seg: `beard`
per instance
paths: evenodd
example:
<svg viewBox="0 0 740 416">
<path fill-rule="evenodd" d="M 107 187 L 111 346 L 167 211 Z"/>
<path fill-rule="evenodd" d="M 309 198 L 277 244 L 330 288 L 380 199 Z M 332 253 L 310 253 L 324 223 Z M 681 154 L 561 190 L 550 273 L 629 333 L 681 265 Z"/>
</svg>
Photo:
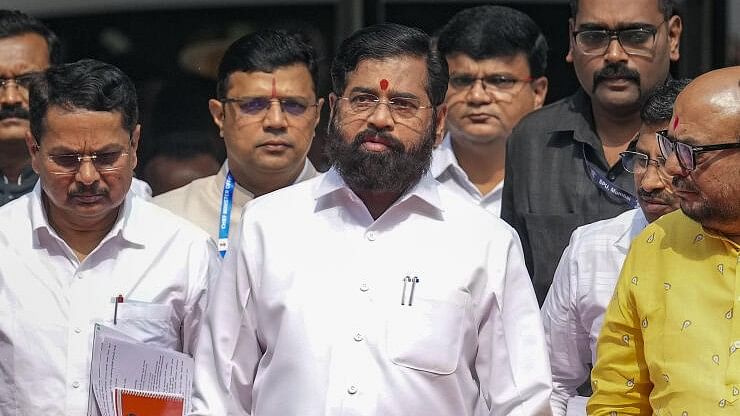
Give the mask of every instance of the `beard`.
<svg viewBox="0 0 740 416">
<path fill-rule="evenodd" d="M 420 142 L 417 146 L 407 149 L 400 140 L 385 130 L 366 129 L 358 133 L 350 143 L 341 127 L 340 118 L 336 113 L 329 123 L 325 145 L 325 152 L 330 162 L 337 170 L 347 185 L 355 192 L 388 192 L 401 194 L 417 183 L 430 167 L 433 147 L 435 140 L 435 124 L 434 120 L 422 134 Z M 381 152 L 370 152 L 361 147 L 367 136 L 377 136 L 387 142 L 388 150 Z"/>
<path fill-rule="evenodd" d="M 727 184 L 720 190 L 717 198 L 708 199 L 707 197 L 700 193 L 696 186 L 684 177 L 674 176 L 673 181 L 673 187 L 688 191 L 695 192 L 700 197 L 698 201 L 689 202 L 681 200 L 680 205 L 682 210 L 686 216 L 703 225 L 726 223 L 730 223 L 736 221 L 740 218 L 740 207 L 737 203 L 737 197 Z"/>
</svg>

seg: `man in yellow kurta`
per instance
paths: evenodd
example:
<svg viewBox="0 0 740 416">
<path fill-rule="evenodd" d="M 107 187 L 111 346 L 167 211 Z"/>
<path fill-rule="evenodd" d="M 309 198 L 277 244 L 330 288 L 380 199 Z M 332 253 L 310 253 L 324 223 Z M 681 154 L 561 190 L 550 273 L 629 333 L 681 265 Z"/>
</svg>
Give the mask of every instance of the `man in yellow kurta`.
<svg viewBox="0 0 740 416">
<path fill-rule="evenodd" d="M 740 66 L 711 71 L 696 79 L 677 98 L 669 130 L 659 137 L 660 149 L 667 160 L 666 169 L 673 177 L 674 190 L 681 200 L 681 209 L 665 216 L 648 226 L 633 242 L 607 313 L 597 347 L 597 360 L 592 376 L 594 393 L 588 405 L 588 415 L 672 415 L 677 416 L 740 415 L 740 264 Z"/>
</svg>

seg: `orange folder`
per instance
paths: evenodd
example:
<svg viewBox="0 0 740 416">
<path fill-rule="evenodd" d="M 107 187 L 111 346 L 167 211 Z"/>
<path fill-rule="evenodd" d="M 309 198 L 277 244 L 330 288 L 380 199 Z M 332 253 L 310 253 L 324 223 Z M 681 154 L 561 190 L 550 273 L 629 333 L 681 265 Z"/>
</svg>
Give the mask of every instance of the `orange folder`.
<svg viewBox="0 0 740 416">
<path fill-rule="evenodd" d="M 118 416 L 184 416 L 184 399 L 182 395 L 171 394 L 152 392 L 121 388 L 116 388 L 115 392 Z"/>
</svg>

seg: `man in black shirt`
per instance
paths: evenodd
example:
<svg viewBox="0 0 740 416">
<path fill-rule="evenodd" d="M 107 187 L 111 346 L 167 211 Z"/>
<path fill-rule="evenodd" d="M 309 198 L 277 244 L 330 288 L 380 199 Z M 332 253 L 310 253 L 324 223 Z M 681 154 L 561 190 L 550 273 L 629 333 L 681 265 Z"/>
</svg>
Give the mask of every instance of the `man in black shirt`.
<svg viewBox="0 0 740 416">
<path fill-rule="evenodd" d="M 572 231 L 578 226 L 617 215 L 635 205 L 633 180 L 621 167 L 619 157 L 640 127 L 639 111 L 645 98 L 668 78 L 669 64 L 679 58 L 679 42 L 682 26 L 680 18 L 674 15 L 671 0 L 636 0 L 629 2 L 616 2 L 609 0 L 571 0 L 572 16 L 569 20 L 570 48 L 565 60 L 572 63 L 582 88 L 573 95 L 529 115 L 520 122 L 508 139 L 501 217 L 515 227 L 521 238 L 527 263 L 540 304 L 544 301 L 560 256 Z"/>
<path fill-rule="evenodd" d="M 0 10 L 0 206 L 19 196 L 28 192 L 32 189 L 38 178 L 30 166 L 30 159 L 25 142 L 25 136 L 28 129 L 28 85 L 33 74 L 45 70 L 49 65 L 61 62 L 61 50 L 56 36 L 38 20 L 17 11 Z"/>
</svg>

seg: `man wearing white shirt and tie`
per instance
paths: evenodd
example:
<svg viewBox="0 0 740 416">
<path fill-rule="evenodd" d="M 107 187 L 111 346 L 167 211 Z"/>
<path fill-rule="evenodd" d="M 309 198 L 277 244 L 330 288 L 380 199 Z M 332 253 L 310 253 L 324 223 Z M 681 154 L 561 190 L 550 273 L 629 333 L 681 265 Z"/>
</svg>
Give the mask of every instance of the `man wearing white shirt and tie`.
<svg viewBox="0 0 740 416">
<path fill-rule="evenodd" d="M 549 415 L 550 376 L 539 312 L 517 236 L 509 226 L 440 185 L 428 171 L 435 135 L 443 130 L 445 110 L 443 103 L 448 77 L 445 62 L 431 50 L 427 34 L 404 26 L 389 24 L 363 28 L 344 41 L 332 65 L 333 93 L 328 97 L 332 111 L 326 150 L 333 167 L 321 176 L 261 197 L 247 205 L 233 251 L 228 254 L 214 291 L 196 356 L 194 415 L 389 415 L 477 416 L 482 415 Z"/>
<path fill-rule="evenodd" d="M 552 286 L 542 308 L 542 316 L 548 343 L 553 379 L 552 407 L 554 415 L 586 415 L 586 397 L 579 396 L 577 390 L 588 379 L 590 368 L 595 361 L 596 343 L 603 321 L 603 315 L 608 304 L 632 240 L 648 223 L 679 207 L 679 199 L 673 194 L 671 180 L 664 169 L 665 160 L 661 155 L 655 133 L 666 128 L 671 118 L 673 104 L 679 92 L 688 84 L 689 80 L 669 80 L 648 98 L 641 111 L 642 125 L 638 133 L 634 151 L 628 150 L 621 155 L 626 170 L 633 173 L 640 208 L 628 211 L 616 217 L 583 226 L 575 230 L 556 270 Z"/>
<path fill-rule="evenodd" d="M 132 81 L 116 67 L 92 59 L 52 67 L 30 83 L 30 133 L 25 137 L 33 168 L 40 178 L 33 191 L 0 208 L 0 414 L 4 416 L 44 415 L 84 416 L 88 414 L 89 375 L 94 324 L 106 324 L 147 345 L 190 353 L 196 344 L 206 302 L 208 280 L 220 265 L 214 245 L 204 232 L 135 194 L 131 187 L 140 132 L 136 94 Z"/>
</svg>

